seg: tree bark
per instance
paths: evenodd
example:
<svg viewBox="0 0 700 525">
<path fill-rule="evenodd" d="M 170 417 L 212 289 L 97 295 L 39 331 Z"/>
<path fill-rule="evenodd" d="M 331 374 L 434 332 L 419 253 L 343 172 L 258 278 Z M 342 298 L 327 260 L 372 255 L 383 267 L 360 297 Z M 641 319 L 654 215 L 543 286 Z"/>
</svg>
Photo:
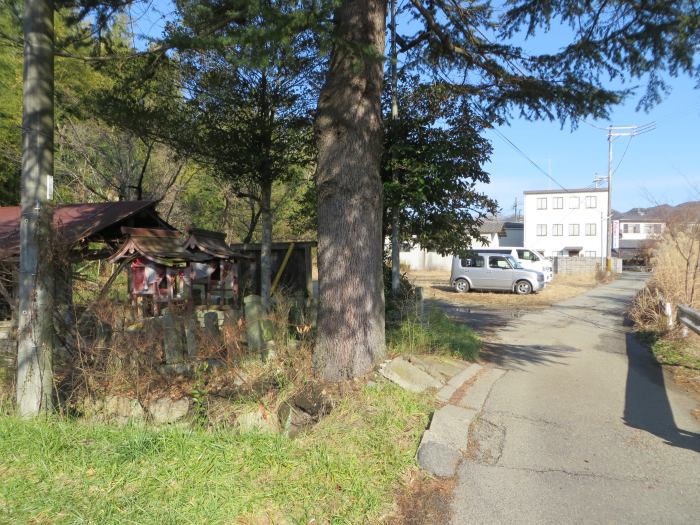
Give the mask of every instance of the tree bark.
<svg viewBox="0 0 700 525">
<path fill-rule="evenodd" d="M 261 243 L 260 276 L 261 300 L 263 311 L 266 312 L 269 310 L 271 294 L 272 268 L 272 213 L 271 204 L 272 182 L 267 180 L 261 182 L 261 207 L 262 229 Z"/>
<path fill-rule="evenodd" d="M 335 40 L 328 73 L 319 99 L 316 123 L 319 149 L 317 169 L 318 209 L 319 292 L 318 335 L 314 356 L 314 367 L 317 374 L 325 380 L 338 381 L 359 376 L 369 371 L 385 352 L 383 275 L 382 270 L 382 184 L 380 174 L 382 139 L 381 97 L 386 23 L 386 1 L 362 0 L 343 0 L 335 12 Z"/>
<path fill-rule="evenodd" d="M 24 0 L 24 56 L 22 172 L 20 238 L 19 302 L 16 399 L 20 417 L 32 417 L 52 408 L 52 358 L 54 337 L 53 330 L 52 280 L 50 239 L 52 223 L 52 210 L 47 201 L 47 177 L 53 175 L 53 148 L 54 116 L 53 93 L 54 84 L 53 57 L 54 32 L 53 27 L 53 0 Z"/>
<path fill-rule="evenodd" d="M 391 290 L 394 297 L 398 297 L 400 290 L 400 207 L 398 199 L 392 207 L 391 242 Z M 398 60 L 396 36 L 396 0 L 391 0 L 390 24 L 391 28 L 391 109 L 392 130 L 395 130 L 395 124 L 398 118 L 398 98 L 397 94 L 398 72 Z M 392 179 L 396 183 L 396 177 L 395 168 L 392 162 Z"/>
</svg>

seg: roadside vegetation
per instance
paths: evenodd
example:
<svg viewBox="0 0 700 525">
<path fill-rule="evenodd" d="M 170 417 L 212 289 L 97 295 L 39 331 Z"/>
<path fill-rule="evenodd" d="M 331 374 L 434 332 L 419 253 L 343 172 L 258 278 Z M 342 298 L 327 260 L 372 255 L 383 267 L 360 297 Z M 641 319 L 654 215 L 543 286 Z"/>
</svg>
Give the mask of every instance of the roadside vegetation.
<svg viewBox="0 0 700 525">
<path fill-rule="evenodd" d="M 342 398 L 329 416 L 323 419 L 313 431 L 294 439 L 277 434 L 256 432 L 236 433 L 226 428 L 168 427 L 160 428 L 131 425 L 123 427 L 57 418 L 23 421 L 8 416 L 0 418 L 0 521 L 11 523 L 136 523 L 145 524 L 196 523 L 355 523 L 376 523 L 391 510 L 394 488 L 414 466 L 415 451 L 431 410 L 428 400 L 386 382 L 370 387 L 358 387 Z"/>
<path fill-rule="evenodd" d="M 688 216 L 677 216 L 668 222 L 666 230 L 653 249 L 651 263 L 654 272 L 646 287 L 636 296 L 629 315 L 639 333 L 649 342 L 651 350 L 659 363 L 694 370 L 700 370 L 700 337 L 683 329 L 674 319 L 671 328 L 665 310 L 665 304 L 670 302 L 673 317 L 679 304 L 700 310 L 700 226 L 698 217 Z"/>
<path fill-rule="evenodd" d="M 416 448 L 434 407 L 431 395 L 410 394 L 378 375 L 337 384 L 315 383 L 310 379 L 313 333 L 294 338 L 287 322 L 290 306 L 278 296 L 272 316 L 277 354 L 266 363 L 246 358 L 235 334 L 229 334 L 229 343 L 203 352 L 222 361 L 221 367 L 197 367 L 194 376 L 164 383 L 137 349 L 84 348 L 83 366 L 70 385 L 76 389 L 59 414 L 27 421 L 14 417 L 9 401 L 0 416 L 0 522 L 17 523 L 239 523 L 380 523 L 396 513 L 395 500 L 419 474 L 415 459 Z M 422 323 L 416 316 L 415 293 L 405 284 L 399 319 L 387 329 L 389 354 L 432 354 L 477 360 L 480 342 L 474 333 L 437 310 L 428 312 Z M 195 408 L 189 418 L 179 423 L 159 426 L 141 421 L 119 425 L 81 413 L 76 393 L 138 397 L 142 404 L 154 396 L 191 396 Z M 276 418 L 281 406 L 299 392 L 316 388 L 333 406 L 315 423 L 290 436 L 276 424 L 245 429 L 238 423 L 253 412 Z M 232 386 L 236 378 L 245 380 L 238 390 Z"/>
</svg>

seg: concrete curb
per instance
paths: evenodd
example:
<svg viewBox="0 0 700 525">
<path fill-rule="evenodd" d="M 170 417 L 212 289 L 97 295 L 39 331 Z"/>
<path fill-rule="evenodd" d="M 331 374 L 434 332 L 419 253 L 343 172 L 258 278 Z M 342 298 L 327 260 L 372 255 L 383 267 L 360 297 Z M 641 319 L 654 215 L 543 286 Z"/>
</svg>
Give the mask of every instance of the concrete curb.
<svg viewBox="0 0 700 525">
<path fill-rule="evenodd" d="M 483 370 L 459 401 L 453 404 L 447 404 L 434 413 L 429 427 L 423 435 L 417 453 L 417 461 L 422 468 L 437 477 L 446 478 L 453 477 L 469 443 L 469 428 L 473 420 L 481 410 L 495 382 L 505 374 L 506 370 L 491 368 L 484 369 L 479 365 L 473 364 L 452 378 L 437 394 L 437 399 L 447 403 L 461 387 Z"/>
<path fill-rule="evenodd" d="M 450 379 L 446 385 L 438 391 L 436 397 L 439 401 L 448 402 L 457 390 L 466 382 L 472 379 L 477 373 L 481 371 L 483 367 L 477 364 L 471 364 L 465 369 Z"/>
</svg>

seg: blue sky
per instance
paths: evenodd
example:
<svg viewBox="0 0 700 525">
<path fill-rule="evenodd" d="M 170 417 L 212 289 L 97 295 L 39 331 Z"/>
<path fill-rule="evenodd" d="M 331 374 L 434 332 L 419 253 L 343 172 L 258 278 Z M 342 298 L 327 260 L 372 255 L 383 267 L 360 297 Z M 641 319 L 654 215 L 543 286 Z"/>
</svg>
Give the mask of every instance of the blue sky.
<svg viewBox="0 0 700 525">
<path fill-rule="evenodd" d="M 635 111 L 639 97 L 631 97 L 625 104 L 612 109 L 610 121 L 586 121 L 598 127 L 640 125 L 656 121 L 656 130 L 631 139 L 618 138 L 613 145 L 613 167 L 618 169 L 613 174 L 613 208 L 622 211 L 664 203 L 675 205 L 690 200 L 700 200 L 700 110 L 700 90 L 695 89 L 695 82 L 685 77 L 669 80 L 673 92 L 649 112 Z M 573 131 L 567 122 L 563 129 L 558 122 L 533 122 L 517 119 L 498 129 L 533 161 L 566 188 L 579 188 L 591 185 L 595 176 L 607 176 L 608 148 L 606 132 L 583 122 Z M 486 193 L 497 199 L 504 213 L 510 213 L 516 196 L 522 205 L 523 191 L 559 188 L 496 133 L 488 130 L 486 135 L 493 145 L 492 159 L 486 166 L 492 182 L 482 188 Z M 163 22 L 172 12 L 171 0 L 156 0 L 147 4 L 135 6 L 131 13 L 135 21 L 134 32 L 158 37 L 163 30 Z M 525 46 L 551 50 L 564 42 L 566 30 L 556 29 Z M 136 45 L 145 46 L 143 39 Z"/>
<path fill-rule="evenodd" d="M 638 97 L 613 110 L 609 121 L 586 121 L 600 127 L 615 125 L 640 125 L 656 121 L 655 131 L 634 137 L 627 148 L 629 138 L 619 137 L 613 144 L 613 168 L 617 167 L 625 150 L 627 151 L 613 176 L 613 208 L 622 211 L 635 207 L 647 207 L 660 203 L 677 204 L 691 200 L 700 200 L 700 91 L 694 88 L 694 82 L 685 77 L 671 80 L 673 92 L 649 113 L 635 111 Z M 566 188 L 587 187 L 596 175 L 607 176 L 608 148 L 606 132 L 582 122 L 573 132 L 567 124 L 562 130 L 560 123 L 515 121 L 498 129 L 531 159 Z M 522 190 L 553 189 L 559 188 L 495 132 L 486 132 L 493 145 L 492 160 L 486 167 L 492 177 L 487 192 L 498 200 L 505 213 L 510 213 L 516 195 L 522 204 Z"/>
</svg>

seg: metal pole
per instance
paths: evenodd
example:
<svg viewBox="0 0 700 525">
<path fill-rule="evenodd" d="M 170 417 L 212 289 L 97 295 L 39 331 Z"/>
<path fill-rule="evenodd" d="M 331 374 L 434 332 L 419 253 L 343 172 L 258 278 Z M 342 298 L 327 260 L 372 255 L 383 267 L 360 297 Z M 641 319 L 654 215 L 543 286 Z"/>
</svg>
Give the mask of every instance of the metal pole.
<svg viewBox="0 0 700 525">
<path fill-rule="evenodd" d="M 612 141 L 613 143 L 612 126 L 611 126 L 608 131 L 609 152 L 608 165 L 608 184 L 607 215 L 606 219 L 607 231 L 607 243 L 606 252 L 607 256 L 606 269 L 607 273 L 612 271 L 612 223 L 610 219 L 612 211 L 612 182 L 613 170 L 612 166 L 613 156 Z"/>
</svg>

